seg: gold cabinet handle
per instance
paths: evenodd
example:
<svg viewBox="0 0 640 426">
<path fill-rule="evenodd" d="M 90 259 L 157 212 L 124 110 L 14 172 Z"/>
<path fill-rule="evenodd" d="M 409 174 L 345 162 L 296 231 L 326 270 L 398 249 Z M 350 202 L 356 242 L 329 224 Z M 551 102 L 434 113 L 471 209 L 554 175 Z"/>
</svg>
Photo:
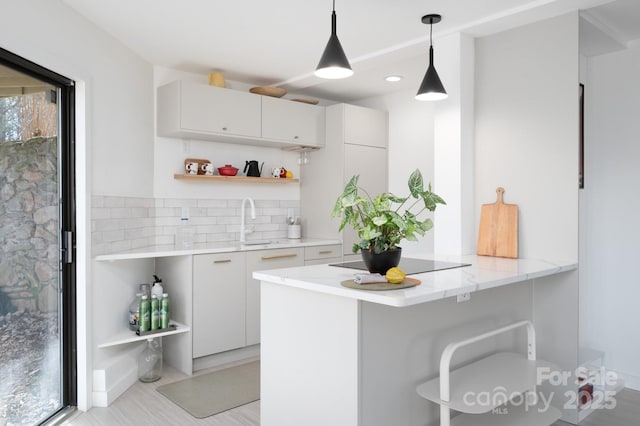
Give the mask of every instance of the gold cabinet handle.
<svg viewBox="0 0 640 426">
<path fill-rule="evenodd" d="M 334 251 L 330 250 L 323 250 L 319 251 L 319 254 L 330 254 Z"/>
<path fill-rule="evenodd" d="M 295 253 L 289 253 L 287 254 L 273 255 L 269 255 L 261 256 L 262 261 L 263 260 L 277 259 L 286 258 L 295 257 L 298 255 Z"/>
<path fill-rule="evenodd" d="M 214 260 L 213 262 L 214 264 L 223 263 L 227 263 L 231 262 L 231 259 L 217 259 L 219 260 Z"/>
</svg>

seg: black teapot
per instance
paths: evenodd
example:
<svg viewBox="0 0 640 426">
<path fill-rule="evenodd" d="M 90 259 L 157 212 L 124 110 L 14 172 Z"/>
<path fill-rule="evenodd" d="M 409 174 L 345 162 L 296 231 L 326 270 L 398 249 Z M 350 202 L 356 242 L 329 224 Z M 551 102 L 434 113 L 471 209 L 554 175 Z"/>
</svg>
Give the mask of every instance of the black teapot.
<svg viewBox="0 0 640 426">
<path fill-rule="evenodd" d="M 259 177 L 261 176 L 262 168 L 264 166 L 264 162 L 260 165 L 260 169 L 258 166 L 258 161 L 254 160 L 249 160 L 251 161 L 246 161 L 244 169 L 246 176 Z"/>
</svg>

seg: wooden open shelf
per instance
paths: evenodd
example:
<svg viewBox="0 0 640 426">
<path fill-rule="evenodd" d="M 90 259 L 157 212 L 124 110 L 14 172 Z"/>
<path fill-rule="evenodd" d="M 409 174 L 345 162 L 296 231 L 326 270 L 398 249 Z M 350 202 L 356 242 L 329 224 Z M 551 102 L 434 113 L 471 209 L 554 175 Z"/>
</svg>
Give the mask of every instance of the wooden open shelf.
<svg viewBox="0 0 640 426">
<path fill-rule="evenodd" d="M 234 176 L 228 176 L 212 175 L 214 176 L 198 175 L 174 174 L 174 179 L 195 180 L 219 180 L 226 181 L 247 182 L 270 183 L 299 183 L 299 178 L 282 178 L 260 177 Z"/>
</svg>

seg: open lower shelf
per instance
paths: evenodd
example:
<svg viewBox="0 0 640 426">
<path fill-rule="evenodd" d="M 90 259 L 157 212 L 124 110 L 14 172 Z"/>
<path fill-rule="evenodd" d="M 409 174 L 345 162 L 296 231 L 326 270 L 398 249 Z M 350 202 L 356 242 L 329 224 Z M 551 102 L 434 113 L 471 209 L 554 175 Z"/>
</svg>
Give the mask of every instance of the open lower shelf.
<svg viewBox="0 0 640 426">
<path fill-rule="evenodd" d="M 417 393 L 426 399 L 454 410 L 465 413 L 476 414 L 486 413 L 505 403 L 507 399 L 499 397 L 504 396 L 508 399 L 527 391 L 535 388 L 537 380 L 537 368 L 548 368 L 552 371 L 558 369 L 555 365 L 543 360 L 528 360 L 526 356 L 522 354 L 507 352 L 500 352 L 450 372 L 450 401 L 441 401 L 440 396 L 440 378 L 435 378 L 418 386 Z M 492 396 L 484 399 L 469 397 L 469 395 L 486 395 L 488 391 Z"/>
<path fill-rule="evenodd" d="M 146 340 L 152 338 L 167 336 L 186 332 L 190 331 L 190 327 L 172 320 L 171 323 L 176 325 L 176 329 L 169 330 L 148 335 L 138 336 L 133 330 L 125 329 L 116 335 L 112 336 L 109 341 L 98 345 L 98 348 L 103 348 L 134 342 Z"/>
<path fill-rule="evenodd" d="M 461 414 L 451 419 L 451 426 L 532 426 L 549 425 L 561 418 L 561 411 L 551 405 L 547 407 L 541 403 L 537 405 L 527 405 L 523 404 L 511 405 L 507 404 L 498 407 L 493 411 L 482 414 Z"/>
<path fill-rule="evenodd" d="M 214 176 L 202 175 L 174 174 L 174 179 L 191 180 L 218 180 L 225 181 L 246 182 L 269 183 L 278 183 L 282 184 L 291 183 L 299 183 L 299 179 L 295 178 L 283 178 L 261 177 L 235 176 L 228 176 L 212 175 Z"/>
</svg>

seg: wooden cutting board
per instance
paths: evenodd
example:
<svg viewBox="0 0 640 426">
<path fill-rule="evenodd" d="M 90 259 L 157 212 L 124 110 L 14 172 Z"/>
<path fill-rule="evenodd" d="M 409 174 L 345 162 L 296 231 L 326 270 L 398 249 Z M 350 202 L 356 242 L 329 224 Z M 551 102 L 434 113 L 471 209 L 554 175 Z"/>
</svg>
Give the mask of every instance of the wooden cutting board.
<svg viewBox="0 0 640 426">
<path fill-rule="evenodd" d="M 518 258 L 518 206 L 515 204 L 505 204 L 503 201 L 504 188 L 500 187 L 496 189 L 497 195 L 496 203 L 482 205 L 477 247 L 477 254 L 482 255 L 499 257 L 514 258 Z"/>
</svg>

